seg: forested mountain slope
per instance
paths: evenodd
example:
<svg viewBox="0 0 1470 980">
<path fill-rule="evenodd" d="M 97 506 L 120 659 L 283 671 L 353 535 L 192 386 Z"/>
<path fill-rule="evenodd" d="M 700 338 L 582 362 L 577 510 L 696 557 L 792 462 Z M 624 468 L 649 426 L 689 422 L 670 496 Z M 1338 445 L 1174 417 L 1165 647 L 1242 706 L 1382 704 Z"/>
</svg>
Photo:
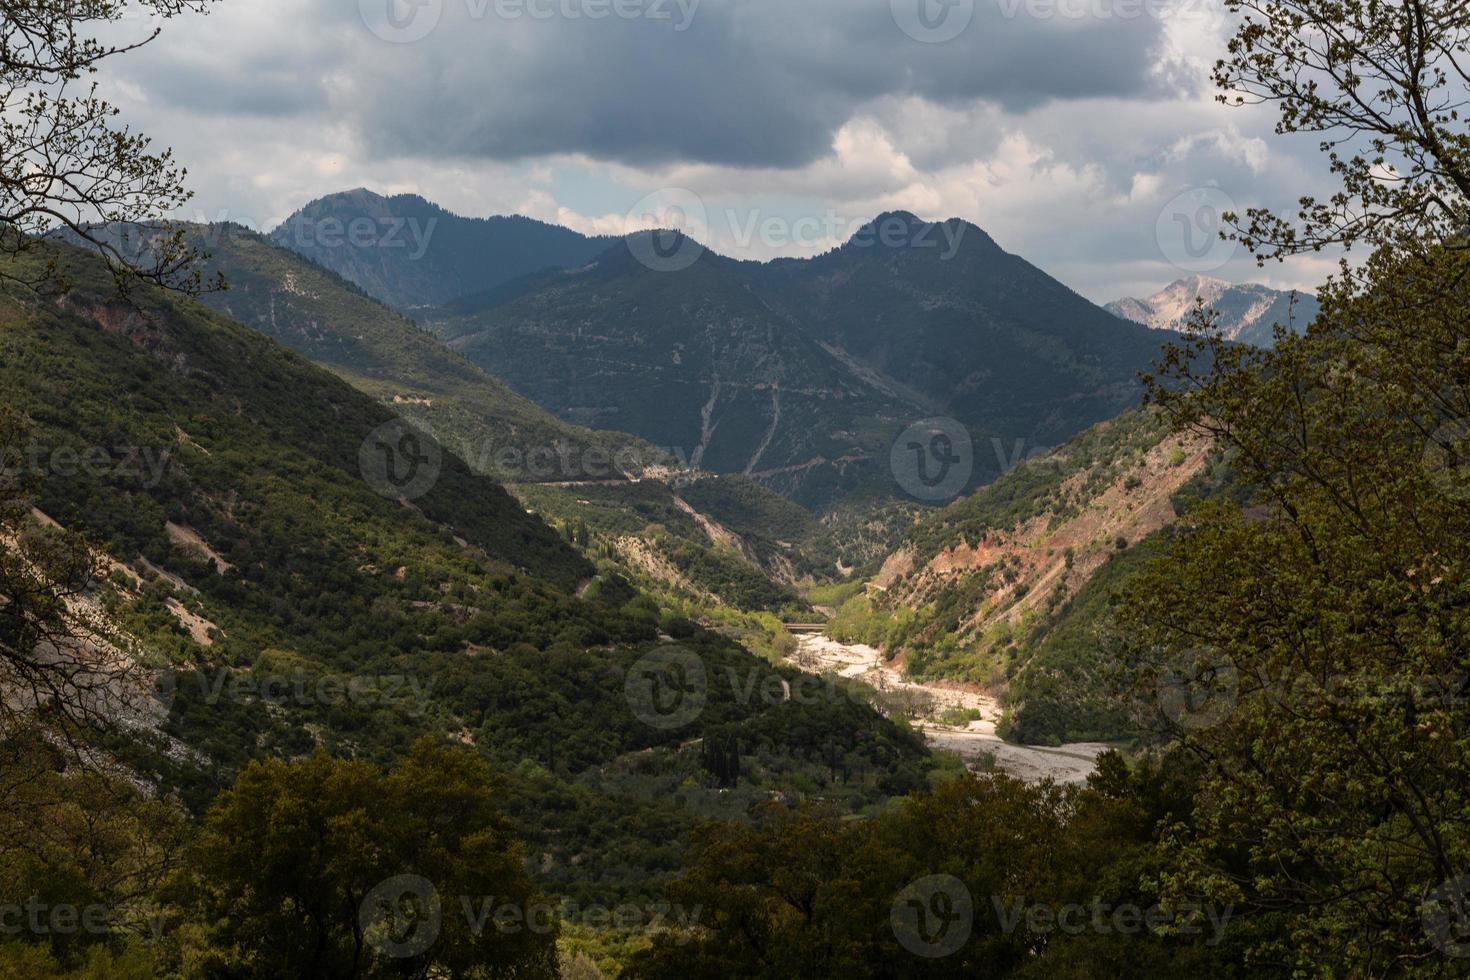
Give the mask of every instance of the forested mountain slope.
<svg viewBox="0 0 1470 980">
<path fill-rule="evenodd" d="M 457 354 L 413 323 L 322 265 L 241 226 L 227 223 L 208 225 L 174 225 L 205 257 L 199 268 L 209 281 L 221 275 L 228 288 L 201 293 L 199 301 L 318 363 L 389 406 L 399 416 L 415 420 L 473 468 L 500 481 L 555 482 L 590 479 L 620 479 L 665 467 L 672 459 L 639 439 L 616 432 L 597 432 L 563 422 Z M 118 224 L 105 231 L 130 251 L 146 251 L 153 231 Z"/>
<path fill-rule="evenodd" d="M 793 677 L 713 634 L 670 621 L 621 579 L 599 573 L 558 534 L 448 451 L 422 463 L 433 478 L 406 489 L 376 470 L 384 456 L 407 451 L 390 409 L 269 339 L 191 301 L 144 292 L 124 303 L 98 262 L 69 248 L 60 252 L 70 289 L 40 296 L 16 285 L 0 292 L 0 393 L 24 437 L 6 452 L 36 517 L 25 533 L 46 535 L 49 521 L 86 536 L 111 572 L 87 584 L 87 598 L 129 636 L 140 667 L 158 676 L 156 721 L 110 748 L 142 777 L 200 807 L 251 757 L 308 755 L 316 747 L 378 761 L 396 758 L 421 734 L 453 735 L 514 775 L 506 802 L 542 859 L 541 873 L 559 889 L 606 896 L 639 892 L 679 864 L 679 840 L 695 812 L 737 815 L 771 790 L 814 791 L 845 770 L 847 798 L 862 807 L 924 781 L 922 747 L 857 698 L 758 698 L 725 678 Z M 626 686 L 646 656 L 669 647 L 660 629 L 679 631 L 681 656 L 697 658 L 711 679 L 698 712 L 683 725 L 650 724 Z M 723 794 L 708 772 L 701 739 L 726 736 L 735 727 L 752 762 Z"/>
<path fill-rule="evenodd" d="M 1006 468 L 990 446 L 1050 447 L 1137 402 L 1137 372 L 1149 364 L 1165 337 L 1109 315 L 1016 256 L 1004 252 L 981 230 L 961 221 L 932 224 L 901 213 L 883 215 L 841 248 L 816 259 L 761 264 L 722 259 L 691 240 L 650 232 L 614 246 L 585 267 L 541 273 L 429 316 L 431 326 L 472 360 L 564 419 L 632 432 L 717 472 L 746 474 L 821 513 L 850 500 L 889 500 L 909 494 L 891 472 L 890 451 L 899 434 L 918 420 L 949 416 L 965 427 L 975 451 L 967 456 L 969 489 L 990 481 Z M 681 259 L 670 266 L 650 257 L 668 252 Z"/>
</svg>

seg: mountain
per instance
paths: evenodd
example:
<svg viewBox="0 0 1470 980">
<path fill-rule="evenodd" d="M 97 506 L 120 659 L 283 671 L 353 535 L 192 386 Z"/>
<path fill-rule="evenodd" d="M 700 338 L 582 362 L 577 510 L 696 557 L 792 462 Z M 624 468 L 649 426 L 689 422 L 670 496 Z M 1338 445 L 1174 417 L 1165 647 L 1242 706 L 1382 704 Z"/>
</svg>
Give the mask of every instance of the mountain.
<svg viewBox="0 0 1470 980">
<path fill-rule="evenodd" d="M 913 424 L 939 417 L 957 419 L 954 493 L 983 484 L 1003 471 L 1010 454 L 1051 446 L 1137 402 L 1136 373 L 1150 364 L 1163 339 L 1157 333 L 1109 315 L 962 221 L 928 224 L 907 213 L 883 215 L 842 247 L 815 259 L 758 263 L 730 260 L 668 233 L 646 233 L 617 244 L 583 267 L 540 273 L 429 315 L 426 324 L 476 363 L 561 417 L 582 424 L 631 432 L 713 471 L 748 475 L 814 509 L 826 510 L 844 500 L 923 496 L 932 485 L 914 485 L 906 446 L 894 453 L 895 439 Z M 687 254 L 673 269 L 649 256 Z M 950 463 L 940 460 L 930 477 L 951 472 Z M 914 445 L 935 445 L 928 430 Z"/>
<path fill-rule="evenodd" d="M 1316 317 L 1320 306 L 1313 295 L 1292 291 L 1284 292 L 1254 283 L 1236 284 L 1199 275 L 1178 280 L 1146 299 L 1124 298 L 1105 305 L 1105 309 L 1122 318 L 1163 330 L 1183 331 L 1198 299 L 1220 315 L 1218 326 L 1227 339 L 1262 347 L 1274 345 L 1273 325 L 1290 325 L 1299 333 Z"/>
<path fill-rule="evenodd" d="M 737 476 L 718 478 L 674 466 L 674 459 L 641 440 L 618 432 L 590 430 L 562 421 L 510 389 L 410 321 L 367 296 L 333 272 L 239 225 L 180 225 L 189 243 L 209 256 L 200 268 L 208 280 L 222 274 L 229 289 L 201 294 L 199 301 L 297 351 L 432 433 L 440 444 L 479 472 L 507 485 L 521 502 L 557 528 L 581 552 L 615 575 L 634 579 L 649 593 L 686 604 L 688 614 L 704 618 L 734 609 L 749 613 L 805 606 L 794 589 L 801 583 L 838 575 L 825 538 L 812 515 L 757 484 Z M 745 622 L 742 643 L 764 649 L 781 638 L 766 623 Z M 145 248 L 150 231 L 116 224 L 107 230 L 114 244 Z"/>
<path fill-rule="evenodd" d="M 16 290 L 7 291 L 6 405 L 38 427 L 38 441 L 150 447 L 184 468 L 150 490 L 163 499 L 145 505 L 138 486 L 116 486 L 104 511 L 84 507 L 91 480 L 47 481 L 42 500 L 118 521 L 96 530 L 143 553 L 169 543 L 160 517 L 192 526 L 208 541 L 236 541 L 207 548 L 241 570 L 270 558 L 242 539 L 241 516 L 290 483 L 283 500 L 311 499 L 309 525 L 287 536 L 294 546 L 300 535 L 322 534 L 318 548 L 353 526 L 402 507 L 391 484 L 374 485 L 371 438 L 383 427 L 395 423 L 397 413 L 268 338 L 190 301 L 163 296 L 119 298 L 87 257 L 63 245 L 55 250 L 67 260 L 68 288 L 49 306 Z M 406 492 L 413 510 L 426 525 L 458 536 L 493 560 L 569 589 L 591 574 L 591 567 L 495 483 L 476 475 L 454 454 L 438 453 L 420 485 Z"/>
<path fill-rule="evenodd" d="M 201 295 L 199 301 L 299 352 L 433 432 L 441 442 L 479 471 L 502 482 L 556 482 L 593 479 L 620 479 L 667 466 L 672 460 L 642 440 L 616 432 L 598 432 L 566 423 L 520 395 L 399 314 L 366 295 L 338 275 L 260 235 L 233 224 L 190 227 L 188 237 L 209 255 L 202 268 L 210 275 L 222 272 L 230 288 Z"/>
<path fill-rule="evenodd" d="M 582 265 L 606 249 L 613 239 L 589 238 L 568 229 L 519 216 L 462 217 L 412 194 L 385 197 L 362 188 L 323 197 L 301 208 L 270 233 L 275 242 L 316 262 L 356 284 L 370 296 L 402 312 L 444 303 L 465 294 L 483 291 L 535 271 Z"/>
<path fill-rule="evenodd" d="M 773 493 L 736 475 L 719 480 L 672 465 L 676 461 L 642 440 L 613 431 L 593 431 L 562 421 L 487 374 L 410 321 L 367 296 L 334 273 L 239 225 L 180 225 L 189 243 L 209 256 L 200 269 L 211 280 L 221 274 L 230 288 L 200 295 L 199 301 L 297 351 L 436 435 L 438 442 L 479 472 L 507 485 L 524 504 L 558 527 L 586 556 L 610 561 L 617 574 L 634 578 L 652 593 L 677 593 L 698 604 L 702 613 L 729 607 L 751 611 L 803 606 L 793 587 L 804 580 L 833 578 L 838 571 L 813 517 Z M 145 248 L 150 231 L 115 224 L 106 231 L 118 247 Z M 743 641 L 758 647 L 775 641 L 769 629 L 750 629 Z M 689 500 L 714 502 L 716 514 L 701 513 Z M 780 545 L 768 539 L 770 525 L 785 529 Z"/>
<path fill-rule="evenodd" d="M 1229 471 L 1200 437 L 1172 432 L 1157 411 L 1138 409 L 1094 426 L 1051 453 L 1028 460 L 977 493 L 929 516 L 913 528 L 861 593 L 836 612 L 831 632 L 842 639 L 873 643 L 903 662 L 911 675 L 979 683 L 1001 694 L 1007 709 L 1001 733 L 1021 742 L 1038 744 L 1118 738 L 1131 732 L 1124 705 L 1107 685 L 1105 632 L 1113 592 L 1171 533 L 1185 500 L 1222 493 Z"/>
<path fill-rule="evenodd" d="M 856 419 L 867 417 L 888 425 L 930 414 L 851 370 L 761 297 L 751 283 L 751 268 L 705 251 L 691 267 L 676 273 L 657 272 L 639 263 L 627 246 L 616 246 L 583 270 L 543 274 L 510 301 L 435 327 L 467 356 L 558 415 L 591 426 L 634 432 L 697 466 L 724 473 L 747 473 L 789 490 L 813 479 L 840 480 L 850 467 L 859 472 L 887 453 L 881 439 L 853 431 Z"/>
<path fill-rule="evenodd" d="M 191 300 L 142 289 L 124 300 L 96 257 L 52 243 L 68 285 L 63 292 L 37 295 L 6 276 L 0 286 L 0 418 L 24 427 L 20 445 L 0 444 L 6 499 L 23 492 L 27 540 L 64 528 L 85 538 L 103 566 L 76 597 L 124 632 L 136 661 L 172 679 L 157 690 L 157 716 L 146 729 L 120 733 L 107 749 L 162 797 L 176 790 L 196 812 L 251 758 L 308 756 L 317 748 L 372 761 L 398 758 L 424 733 L 474 746 L 507 774 L 504 802 L 532 847 L 546 885 L 611 902 L 676 869 L 694 815 L 739 817 L 775 788 L 826 785 L 833 752 L 854 762 L 841 801 L 862 808 L 923 783 L 927 764 L 920 742 L 847 693 L 802 699 L 748 695 L 799 677 L 671 614 L 583 556 L 500 487 L 445 451 L 411 496 L 376 471 L 382 450 L 402 450 L 393 410 L 271 339 Z M 650 723 L 627 685 L 648 656 L 674 653 L 698 662 L 711 682 L 687 725 Z M 710 785 L 701 740 L 736 731 L 754 763 L 735 787 Z M 677 649 L 658 636 L 666 628 L 681 633 Z M 0 535 L 6 561 L 13 541 Z"/>
</svg>

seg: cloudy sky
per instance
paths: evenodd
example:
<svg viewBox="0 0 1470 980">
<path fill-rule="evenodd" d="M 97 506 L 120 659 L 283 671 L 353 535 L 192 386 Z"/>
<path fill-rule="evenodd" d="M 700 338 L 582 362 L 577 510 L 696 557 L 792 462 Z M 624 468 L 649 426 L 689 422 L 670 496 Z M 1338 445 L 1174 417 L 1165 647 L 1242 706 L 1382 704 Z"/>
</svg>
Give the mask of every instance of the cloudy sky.
<svg viewBox="0 0 1470 980">
<path fill-rule="evenodd" d="M 1270 109 L 1230 109 L 1214 103 L 1207 72 L 1230 30 L 1219 0 L 218 0 L 213 13 L 170 20 L 158 42 L 112 63 L 99 80 L 130 122 L 175 150 L 197 195 L 182 216 L 271 227 L 314 197 L 362 185 L 383 193 L 415 192 L 462 214 L 521 213 L 591 232 L 617 232 L 680 220 L 720 252 L 754 258 L 810 254 L 840 242 L 880 211 L 903 208 L 927 218 L 963 217 L 1095 301 L 1148 293 L 1187 273 L 1310 288 L 1329 272 L 1325 259 L 1257 268 L 1249 256 L 1211 241 L 1214 216 L 1223 206 L 1280 205 L 1328 185 L 1311 138 L 1274 136 Z"/>
</svg>

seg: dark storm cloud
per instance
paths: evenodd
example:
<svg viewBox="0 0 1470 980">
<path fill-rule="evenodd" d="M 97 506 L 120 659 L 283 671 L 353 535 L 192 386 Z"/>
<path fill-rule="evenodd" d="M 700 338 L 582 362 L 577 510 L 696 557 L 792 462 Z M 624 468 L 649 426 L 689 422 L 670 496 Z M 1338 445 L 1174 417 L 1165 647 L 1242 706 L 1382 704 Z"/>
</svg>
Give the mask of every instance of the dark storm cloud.
<svg viewBox="0 0 1470 980">
<path fill-rule="evenodd" d="M 965 104 L 981 98 L 1015 112 L 1054 100 L 1151 94 L 1160 84 L 1154 69 L 1162 25 L 1156 17 L 1036 16 L 1045 0 L 976 0 L 967 28 L 947 43 L 923 43 L 902 31 L 888 0 L 328 0 L 265 1 L 276 13 L 250 17 L 259 37 L 240 36 L 238 24 L 207 58 L 191 53 L 150 61 L 138 80 L 159 100 L 192 110 L 279 115 L 329 108 L 334 120 L 348 123 L 368 152 L 383 158 L 431 154 L 505 161 L 567 152 L 643 166 L 681 160 L 751 166 L 799 166 L 829 152 L 832 135 L 866 103 L 884 96 L 918 96 L 939 104 Z M 293 37 L 333 38 L 330 54 L 295 52 Z"/>
<path fill-rule="evenodd" d="M 193 112 L 231 116 L 289 117 L 323 110 L 329 106 L 328 94 L 320 78 L 302 74 L 298 62 L 267 54 L 227 75 L 220 73 L 214 65 L 194 59 L 161 61 L 147 77 L 153 88 L 162 95 L 166 104 Z"/>
<path fill-rule="evenodd" d="M 507 20 L 462 0 L 446 0 L 439 26 L 421 41 L 396 46 L 373 39 L 377 58 L 357 65 L 362 97 L 354 115 L 373 152 L 390 156 L 427 143 L 461 156 L 507 159 L 567 152 L 643 165 L 674 160 L 762 166 L 801 166 L 830 150 L 832 134 L 868 100 L 887 95 L 916 95 L 941 104 L 989 99 L 1010 110 L 1022 110 L 1050 100 L 1145 94 L 1161 25 L 1156 18 L 1074 20 L 1004 14 L 997 0 L 979 0 L 968 29 L 948 43 L 921 43 L 900 30 L 886 0 L 703 0 L 688 18 L 669 2 L 671 18 Z"/>
</svg>

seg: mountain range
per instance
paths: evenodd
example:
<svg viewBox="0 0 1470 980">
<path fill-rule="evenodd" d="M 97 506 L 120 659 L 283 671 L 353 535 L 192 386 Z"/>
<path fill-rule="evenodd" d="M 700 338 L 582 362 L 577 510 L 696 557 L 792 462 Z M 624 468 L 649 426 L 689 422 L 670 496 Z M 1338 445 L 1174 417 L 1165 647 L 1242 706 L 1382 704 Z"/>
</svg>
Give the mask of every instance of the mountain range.
<svg viewBox="0 0 1470 980">
<path fill-rule="evenodd" d="M 962 221 L 931 224 L 906 213 L 883 214 L 842 246 L 818 258 L 757 263 L 729 259 L 669 233 L 642 233 L 612 246 L 584 266 L 544 271 L 456 301 L 421 317 L 428 327 L 475 363 L 565 420 L 633 433 L 707 470 L 748 475 L 820 513 L 845 501 L 914 495 L 895 475 L 894 445 L 901 433 L 923 420 L 950 419 L 965 433 L 957 459 L 968 472 L 954 493 L 985 484 L 1005 469 L 1013 453 L 1053 446 L 1138 401 L 1137 373 L 1149 366 L 1163 341 L 1157 332 L 1113 317 Z M 672 269 L 648 258 L 663 252 L 690 256 Z"/>
<path fill-rule="evenodd" d="M 200 294 L 199 302 L 311 359 L 417 426 L 477 472 L 508 486 L 530 508 L 575 538 L 581 531 L 583 551 L 599 550 L 650 591 L 675 590 L 700 601 L 749 609 L 801 605 L 791 586 L 808 577 L 826 578 L 836 574 L 830 543 L 809 513 L 740 475 L 717 476 L 678 465 L 677 460 L 642 440 L 614 431 L 591 430 L 560 420 L 489 375 L 418 326 L 331 271 L 240 225 L 180 225 L 188 244 L 208 254 L 200 267 L 211 281 L 219 273 L 229 288 Z M 114 244 L 146 249 L 147 229 L 117 225 L 107 230 Z M 836 547 L 839 557 L 852 549 Z"/>
<path fill-rule="evenodd" d="M 144 289 L 124 299 L 96 256 L 48 241 L 66 282 L 55 294 L 0 285 L 0 391 L 50 468 L 27 473 L 28 536 L 60 528 L 83 535 L 103 568 L 85 598 L 163 680 L 150 716 L 114 748 L 123 763 L 200 813 L 251 759 L 326 751 L 374 760 L 396 758 L 422 733 L 473 746 L 505 773 L 503 803 L 545 888 L 616 898 L 658 893 L 677 876 L 696 820 L 744 818 L 774 800 L 820 795 L 845 815 L 872 814 L 961 762 L 926 753 L 904 694 L 852 684 L 827 698 L 797 698 L 796 641 L 783 624 L 830 620 L 832 636 L 880 645 L 912 678 L 983 685 L 1006 703 L 1005 733 L 1033 742 L 1128 735 L 1092 667 L 1111 591 L 1171 528 L 1176 497 L 1209 472 L 1208 447 L 1169 433 L 1156 415 L 1135 409 L 1136 379 L 1164 336 L 1098 309 L 965 222 L 928 223 L 894 212 L 826 256 L 761 264 L 727 259 L 676 235 L 653 233 L 611 243 L 587 262 L 537 270 L 427 307 L 416 292 L 396 311 L 342 274 L 267 237 L 230 224 L 183 228 L 231 288 L 192 299 Z M 693 654 L 710 682 L 698 719 L 685 728 L 648 725 L 626 686 L 648 660 Z M 894 434 L 936 416 L 964 475 L 937 510 L 903 479 Z M 258 693 L 284 681 L 321 690 L 343 676 L 368 685 L 372 698 L 274 702 Z M 411 491 L 375 470 L 401 462 L 406 438 L 415 456 L 435 445 L 429 480 Z M 159 469 L 75 467 L 64 461 L 139 448 Z M 549 474 L 525 464 L 535 447 L 554 448 Z M 418 686 L 392 701 L 378 688 L 406 678 Z M 589 472 L 588 458 L 639 462 Z M 520 449 L 517 465 L 486 449 Z M 661 264 L 689 248 L 687 265 Z"/>
<path fill-rule="evenodd" d="M 1222 280 L 1196 275 L 1177 280 L 1151 296 L 1141 299 L 1125 298 L 1107 304 L 1105 308 L 1120 317 L 1161 330 L 1184 331 L 1197 304 L 1201 301 L 1218 315 L 1217 327 L 1226 339 L 1261 347 L 1274 346 L 1274 326 L 1280 324 L 1299 334 L 1316 316 L 1320 307 L 1314 295 L 1292 291 L 1281 291 L 1256 283 L 1233 284 Z"/>
</svg>

